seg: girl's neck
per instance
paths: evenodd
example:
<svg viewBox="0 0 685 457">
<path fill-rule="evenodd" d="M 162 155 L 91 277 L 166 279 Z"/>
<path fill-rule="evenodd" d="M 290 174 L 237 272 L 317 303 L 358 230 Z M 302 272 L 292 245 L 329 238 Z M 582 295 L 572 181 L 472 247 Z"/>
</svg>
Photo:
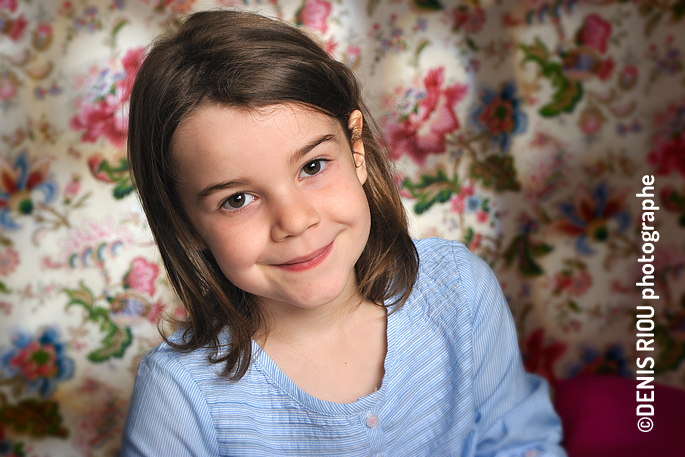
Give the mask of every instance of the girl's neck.
<svg viewBox="0 0 685 457">
<path fill-rule="evenodd" d="M 337 334 L 347 325 L 351 322 L 353 316 L 362 308 L 370 306 L 377 307 L 371 300 L 364 300 L 359 293 L 354 275 L 352 275 L 346 288 L 337 299 L 327 304 L 314 308 L 303 308 L 288 304 L 269 302 L 257 302 L 264 317 L 264 324 L 254 337 L 255 341 L 262 347 L 266 340 L 272 338 L 293 344 L 298 344 Z"/>
<path fill-rule="evenodd" d="M 386 309 L 368 300 L 362 300 L 359 305 L 347 308 L 338 314 L 313 314 L 304 319 L 292 320 L 292 327 L 285 322 L 278 322 L 282 325 L 270 331 L 266 340 L 255 340 L 283 373 L 301 389 L 313 396 L 322 400 L 339 403 L 352 403 L 380 388 L 385 371 L 384 364 L 387 351 L 387 318 Z"/>
</svg>

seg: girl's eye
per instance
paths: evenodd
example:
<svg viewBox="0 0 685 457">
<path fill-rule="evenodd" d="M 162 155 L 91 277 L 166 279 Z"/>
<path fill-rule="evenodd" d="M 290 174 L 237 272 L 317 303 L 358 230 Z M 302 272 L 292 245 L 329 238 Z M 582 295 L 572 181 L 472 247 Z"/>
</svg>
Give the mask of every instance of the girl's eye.
<svg viewBox="0 0 685 457">
<path fill-rule="evenodd" d="M 322 159 L 317 159 L 307 163 L 302 169 L 299 177 L 302 178 L 315 175 L 321 172 L 326 166 L 328 160 Z"/>
<path fill-rule="evenodd" d="M 253 195 L 245 193 L 237 193 L 227 198 L 223 203 L 222 208 L 228 210 L 236 210 L 241 208 L 245 206 L 253 201 L 255 197 Z"/>
</svg>

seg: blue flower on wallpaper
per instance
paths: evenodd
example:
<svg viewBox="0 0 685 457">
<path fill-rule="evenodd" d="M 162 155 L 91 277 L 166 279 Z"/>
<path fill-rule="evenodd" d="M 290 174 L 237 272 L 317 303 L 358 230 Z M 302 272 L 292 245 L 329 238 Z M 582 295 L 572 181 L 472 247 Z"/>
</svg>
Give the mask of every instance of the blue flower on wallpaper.
<svg viewBox="0 0 685 457">
<path fill-rule="evenodd" d="M 127 291 L 118 294 L 114 297 L 107 297 L 110 304 L 110 317 L 118 324 L 124 326 L 133 324 L 137 319 L 146 314 L 149 309 L 149 305 L 147 301 L 137 293 L 131 291 Z"/>
<path fill-rule="evenodd" d="M 625 377 L 632 377 L 632 373 L 629 368 L 629 364 L 622 345 L 618 344 L 609 345 L 603 352 L 589 346 L 584 346 L 580 351 L 580 363 L 572 366 L 568 371 L 568 377 L 573 377 L 588 374 L 594 374 L 613 375 Z"/>
<path fill-rule="evenodd" d="M 624 191 L 610 191 L 605 183 L 600 183 L 591 191 L 584 187 L 579 187 L 574 194 L 572 202 L 566 202 L 558 204 L 562 217 L 554 221 L 553 225 L 556 230 L 569 236 L 576 237 L 576 248 L 581 254 L 590 255 L 595 252 L 591 246 L 591 242 L 603 242 L 607 240 L 612 232 L 619 233 L 625 232 L 630 226 L 630 215 L 625 209 L 625 201 L 628 193 Z"/>
<path fill-rule="evenodd" d="M 17 229 L 21 227 L 14 221 L 14 215 L 32 215 L 37 205 L 47 205 L 55 198 L 57 191 L 57 185 L 52 181 L 48 179 L 51 158 L 44 156 L 30 161 L 26 151 L 22 151 L 12 163 L 4 156 L 0 154 L 0 226 L 9 229 Z"/>
<path fill-rule="evenodd" d="M 466 207 L 468 211 L 477 211 L 480 206 L 480 198 L 476 195 L 475 195 L 468 197 L 466 200 Z"/>
<path fill-rule="evenodd" d="M 5 351 L 0 355 L 0 368 L 7 377 L 21 377 L 30 390 L 39 392 L 42 397 L 50 397 L 56 388 L 58 382 L 70 379 L 74 373 L 74 361 L 67 357 L 65 345 L 60 339 L 59 330 L 55 327 L 49 327 L 42 330 L 38 336 L 34 337 L 25 331 L 19 330 L 13 334 L 13 348 Z"/>
<path fill-rule="evenodd" d="M 503 84 L 499 92 L 489 88 L 483 88 L 480 92 L 480 104 L 472 113 L 471 118 L 478 131 L 485 132 L 503 153 L 508 153 L 510 149 L 513 135 L 525 132 L 527 125 L 527 115 L 521 109 L 521 101 L 516 95 L 516 84 L 511 81 Z"/>
</svg>

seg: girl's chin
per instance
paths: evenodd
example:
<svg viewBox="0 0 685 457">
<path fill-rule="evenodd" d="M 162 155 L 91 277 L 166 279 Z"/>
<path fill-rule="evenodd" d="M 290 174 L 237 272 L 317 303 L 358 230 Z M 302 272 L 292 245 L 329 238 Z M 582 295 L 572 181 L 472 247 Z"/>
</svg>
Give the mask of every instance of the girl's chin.
<svg viewBox="0 0 685 457">
<path fill-rule="evenodd" d="M 323 291 L 319 290 L 310 292 L 304 291 L 296 295 L 290 294 L 286 297 L 280 299 L 262 299 L 262 302 L 267 304 L 267 306 L 274 306 L 283 309 L 290 308 L 293 310 L 297 309 L 306 310 L 313 310 L 325 308 L 337 302 L 343 298 L 344 290 L 344 286 L 337 289 Z M 346 300 L 342 303 L 345 303 L 350 300 Z"/>
</svg>

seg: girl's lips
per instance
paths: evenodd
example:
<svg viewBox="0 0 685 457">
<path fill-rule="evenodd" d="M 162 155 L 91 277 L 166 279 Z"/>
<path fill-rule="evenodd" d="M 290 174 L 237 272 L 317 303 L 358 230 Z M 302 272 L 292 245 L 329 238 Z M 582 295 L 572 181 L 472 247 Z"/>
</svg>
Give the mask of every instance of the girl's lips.
<svg viewBox="0 0 685 457">
<path fill-rule="evenodd" d="M 287 263 L 275 265 L 280 268 L 288 271 L 295 272 L 303 271 L 314 267 L 320 264 L 328 255 L 332 249 L 333 243 L 332 241 L 329 245 L 307 256 L 290 260 Z"/>
</svg>

